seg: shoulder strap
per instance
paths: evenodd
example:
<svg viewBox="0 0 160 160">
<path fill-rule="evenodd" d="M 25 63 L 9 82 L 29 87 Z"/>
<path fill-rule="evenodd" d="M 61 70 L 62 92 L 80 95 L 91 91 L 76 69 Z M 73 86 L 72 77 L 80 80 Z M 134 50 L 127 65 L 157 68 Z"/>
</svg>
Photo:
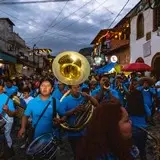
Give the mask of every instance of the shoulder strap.
<svg viewBox="0 0 160 160">
<path fill-rule="evenodd" d="M 39 121 L 47 109 L 51 102 L 50 100 L 47 105 L 44 109 L 43 111 L 39 117 L 35 125 L 34 126 L 35 129 Z"/>
<path fill-rule="evenodd" d="M 53 104 L 52 103 L 53 113 L 53 118 L 55 118 L 57 113 L 55 112 L 57 112 L 56 107 L 56 100 L 53 96 L 52 100 Z"/>
</svg>

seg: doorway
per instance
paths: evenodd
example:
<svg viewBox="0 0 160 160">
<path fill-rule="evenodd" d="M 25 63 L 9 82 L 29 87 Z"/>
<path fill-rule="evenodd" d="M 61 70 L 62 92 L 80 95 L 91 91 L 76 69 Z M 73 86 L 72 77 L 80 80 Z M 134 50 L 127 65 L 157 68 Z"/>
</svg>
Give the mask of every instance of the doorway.
<svg viewBox="0 0 160 160">
<path fill-rule="evenodd" d="M 152 66 L 154 74 L 156 77 L 160 77 L 160 53 L 159 53 L 155 54 L 155 55 L 152 60 Z"/>
</svg>

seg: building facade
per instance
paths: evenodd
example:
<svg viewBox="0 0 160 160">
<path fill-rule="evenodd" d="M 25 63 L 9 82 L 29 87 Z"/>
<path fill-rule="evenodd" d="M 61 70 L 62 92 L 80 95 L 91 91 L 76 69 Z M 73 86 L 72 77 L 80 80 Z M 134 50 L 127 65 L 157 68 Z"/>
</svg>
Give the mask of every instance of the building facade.
<svg viewBox="0 0 160 160">
<path fill-rule="evenodd" d="M 38 56 L 35 55 L 35 57 L 33 60 L 33 53 L 30 57 L 29 53 L 29 49 L 26 45 L 24 40 L 16 33 L 13 31 L 14 23 L 8 18 L 0 18 L 0 55 L 1 63 L 5 65 L 5 68 L 7 68 L 7 76 L 11 76 L 9 77 L 16 76 L 20 76 L 24 75 L 29 76 L 32 74 L 33 74 L 35 68 L 38 67 Z"/>
<path fill-rule="evenodd" d="M 133 17 L 132 18 L 130 23 L 131 23 L 130 45 L 131 53 L 131 62 L 135 62 L 139 57 L 142 57 L 144 60 L 144 62 L 152 67 L 155 73 L 160 75 L 160 64 L 159 66 L 160 60 L 160 15 L 160 8 L 154 9 L 148 8 L 145 10 L 143 10 L 139 12 Z"/>
<path fill-rule="evenodd" d="M 99 32 L 96 36 L 91 43 L 91 46 L 92 44 L 94 49 L 93 56 L 94 60 L 95 58 L 95 66 L 97 62 L 96 62 L 98 59 L 98 66 L 100 67 L 110 63 L 111 59 L 111 57 L 116 56 L 118 61 L 116 62 L 122 67 L 130 63 L 130 48 L 129 44 L 130 34 L 130 26 L 129 19 L 126 15 L 115 27 L 108 29 L 104 29 Z M 101 59 L 101 63 L 100 61 Z"/>
</svg>

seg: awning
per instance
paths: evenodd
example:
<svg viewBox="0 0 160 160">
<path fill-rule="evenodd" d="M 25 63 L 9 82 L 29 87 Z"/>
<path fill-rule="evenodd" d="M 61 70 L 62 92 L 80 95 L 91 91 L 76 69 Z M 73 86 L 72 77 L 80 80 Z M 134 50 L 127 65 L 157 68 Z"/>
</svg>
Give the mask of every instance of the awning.
<svg viewBox="0 0 160 160">
<path fill-rule="evenodd" d="M 113 68 L 114 68 L 117 63 L 112 63 L 112 62 L 108 64 L 99 69 L 98 68 L 95 72 L 98 74 L 102 74 L 108 72 Z"/>
<path fill-rule="evenodd" d="M 3 61 L 14 63 L 18 62 L 17 61 L 17 59 L 15 57 L 5 53 L 1 52 L 0 53 L 0 59 L 3 59 Z"/>
</svg>

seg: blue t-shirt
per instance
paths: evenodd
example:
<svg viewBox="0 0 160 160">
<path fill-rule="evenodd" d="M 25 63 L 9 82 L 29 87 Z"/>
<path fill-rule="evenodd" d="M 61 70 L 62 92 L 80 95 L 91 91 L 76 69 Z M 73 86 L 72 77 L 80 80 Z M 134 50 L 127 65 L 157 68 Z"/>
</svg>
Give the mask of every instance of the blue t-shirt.
<svg viewBox="0 0 160 160">
<path fill-rule="evenodd" d="M 146 104 L 150 106 L 153 104 L 153 95 L 157 94 L 156 93 L 155 89 L 154 88 L 150 88 L 146 90 L 141 86 L 136 88 L 138 89 L 137 90 L 141 91 L 143 95 L 144 100 L 144 104 Z"/>
<path fill-rule="evenodd" d="M 5 87 L 5 93 L 9 96 L 13 95 L 13 94 L 18 92 L 18 87 L 13 85 L 13 86 L 9 88 L 6 86 Z"/>
<path fill-rule="evenodd" d="M 62 98 L 63 94 L 59 89 L 58 87 L 53 91 L 52 96 L 53 97 L 60 100 Z"/>
<path fill-rule="evenodd" d="M 130 116 L 130 120 L 132 121 L 132 126 L 135 127 L 141 127 L 146 128 L 147 126 L 146 119 L 145 121 L 145 116 Z"/>
<path fill-rule="evenodd" d="M 25 116 L 31 116 L 32 118 L 32 126 L 34 126 L 36 124 L 39 117 L 49 102 L 49 101 L 51 102 L 49 106 L 47 108 L 45 112 L 39 121 L 36 127 L 35 132 L 34 138 L 35 138 L 45 133 L 51 133 L 53 130 L 53 111 L 52 98 L 50 95 L 49 99 L 45 100 L 45 101 L 40 98 L 40 96 L 37 96 L 37 97 L 31 100 L 28 104 L 26 109 L 24 113 Z M 60 101 L 56 99 L 56 108 L 58 113 L 61 114 L 59 102 Z"/>
<path fill-rule="evenodd" d="M 0 112 L 1 114 L 3 110 L 3 106 L 6 102 L 8 98 L 9 97 L 5 94 L 4 93 L 0 94 Z M 15 109 L 13 101 L 10 99 L 9 98 L 8 105 L 8 109 L 11 111 L 15 111 Z"/>
<path fill-rule="evenodd" d="M 65 113 L 74 109 L 84 102 L 84 100 L 85 100 L 83 96 L 80 95 L 78 98 L 73 97 L 71 94 L 69 96 L 65 97 L 61 103 L 61 111 L 63 108 L 63 115 L 65 115 Z M 68 136 L 82 136 L 84 134 L 84 130 L 77 132 L 68 132 Z M 75 122 L 76 117 L 77 116 L 73 115 L 69 117 L 68 122 L 70 125 L 74 125 L 74 120 Z"/>
<path fill-rule="evenodd" d="M 110 87 L 110 91 L 113 96 L 118 99 L 120 99 L 120 98 L 117 91 L 111 88 Z M 99 93 L 101 88 L 99 88 L 93 91 L 91 96 L 95 96 Z M 108 93 L 106 91 L 105 96 L 105 97 L 108 101 Z"/>
</svg>

